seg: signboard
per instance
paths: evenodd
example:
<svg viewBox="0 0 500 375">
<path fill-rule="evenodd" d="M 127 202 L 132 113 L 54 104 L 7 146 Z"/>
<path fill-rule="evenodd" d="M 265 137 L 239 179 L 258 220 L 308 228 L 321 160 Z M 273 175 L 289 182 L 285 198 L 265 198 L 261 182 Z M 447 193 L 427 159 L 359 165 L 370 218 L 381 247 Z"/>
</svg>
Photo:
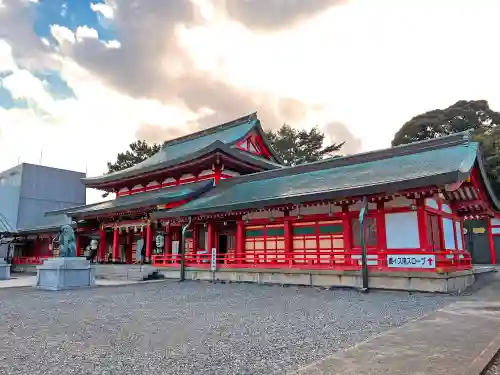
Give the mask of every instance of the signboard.
<svg viewBox="0 0 500 375">
<path fill-rule="evenodd" d="M 179 241 L 172 241 L 172 254 L 178 254 L 179 252 Z"/>
<path fill-rule="evenodd" d="M 396 255 L 387 255 L 387 263 L 389 268 L 413 268 L 428 269 L 432 269 L 436 267 L 435 260 L 435 255 L 410 255 L 406 254 L 402 255 Z"/>
<path fill-rule="evenodd" d="M 212 248 L 211 255 L 211 271 L 214 272 L 216 271 L 217 264 L 216 261 L 216 248 Z"/>
</svg>

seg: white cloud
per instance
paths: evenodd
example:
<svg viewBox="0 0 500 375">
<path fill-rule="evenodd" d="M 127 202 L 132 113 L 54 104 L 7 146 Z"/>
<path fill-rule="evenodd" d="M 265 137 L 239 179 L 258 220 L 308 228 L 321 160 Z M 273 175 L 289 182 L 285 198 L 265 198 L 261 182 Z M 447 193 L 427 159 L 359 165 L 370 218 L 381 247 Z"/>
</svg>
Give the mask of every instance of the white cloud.
<svg viewBox="0 0 500 375">
<path fill-rule="evenodd" d="M 75 33 L 77 41 L 81 41 L 86 38 L 91 39 L 98 39 L 99 37 L 97 30 L 94 29 L 85 25 L 83 26 L 78 26 Z"/>
<path fill-rule="evenodd" d="M 137 100 L 121 94 L 105 86 L 95 77 L 70 59 L 61 58 L 61 76 L 74 91 L 76 97 L 62 100 L 54 100 L 46 90 L 42 82 L 26 70 L 19 70 L 3 79 L 4 86 L 17 98 L 26 98 L 33 107 L 26 109 L 0 109 L 0 171 L 16 164 L 19 157 L 22 162 L 38 163 L 41 148 L 43 148 L 43 165 L 82 171 L 87 170 L 89 175 L 98 175 L 106 172 L 106 162 L 114 160 L 118 152 L 123 151 L 134 139 L 138 125 L 142 123 L 157 124 L 172 127 L 181 128 L 187 121 L 195 121 L 200 114 L 191 113 L 180 102 L 170 106 L 166 106 L 155 100 Z M 89 201 L 100 200 L 100 192 L 89 192 Z M 41 109 L 47 114 L 41 117 L 33 108 Z"/>
<path fill-rule="evenodd" d="M 16 68 L 16 64 L 13 57 L 12 53 L 12 49 L 10 45 L 4 40 L 0 38 L 0 72 L 11 71 L 15 69 Z"/>
<path fill-rule="evenodd" d="M 61 46 L 63 44 L 67 42 L 74 44 L 76 40 L 75 35 L 70 29 L 64 26 L 54 24 L 50 26 L 50 30 L 51 34 Z"/>
<path fill-rule="evenodd" d="M 121 47 L 121 43 L 117 40 L 111 40 L 109 41 L 103 41 L 103 43 L 106 47 L 114 49 L 120 48 Z"/>
<path fill-rule="evenodd" d="M 461 99 L 487 99 L 493 107 L 500 110 L 500 95 L 496 89 L 500 81 L 500 54 L 491 48 L 500 34 L 500 24 L 495 21 L 500 15 L 500 2 L 496 0 L 442 0 L 438 1 L 426 0 L 352 0 L 348 5 L 335 7 L 294 28 L 270 34 L 255 34 L 240 24 L 222 19 L 194 27 L 182 27 L 179 32 L 184 46 L 188 48 L 198 68 L 214 74 L 220 79 L 228 79 L 236 86 L 295 98 L 301 101 L 320 104 L 326 109 L 315 117 L 319 123 L 338 120 L 350 125 L 354 135 L 362 138 L 365 150 L 389 146 L 392 136 L 404 122 L 421 112 L 450 105 Z"/>
<path fill-rule="evenodd" d="M 494 109 L 500 110 L 500 95 L 497 88 L 500 84 L 500 55 L 493 47 L 500 32 L 500 2 L 496 0 L 377 0 L 351 0 L 348 5 L 335 7 L 296 27 L 268 34 L 256 33 L 237 23 L 230 21 L 200 0 L 195 0 L 206 7 L 200 12 L 202 21 L 196 26 L 178 28 L 183 46 L 188 50 L 195 65 L 202 73 L 241 89 L 262 94 L 264 98 L 290 98 L 319 107 L 304 119 L 304 126 L 340 121 L 348 125 L 355 136 L 362 138 L 364 149 L 387 147 L 398 128 L 413 116 L 424 111 L 447 106 L 460 99 L 487 99 Z M 106 161 L 114 160 L 117 152 L 123 151 L 133 139 L 140 124 L 151 124 L 186 130 L 186 123 L 195 120 L 203 114 L 190 112 L 180 100 L 164 104 L 157 101 L 133 98 L 113 90 L 97 77 L 82 68 L 71 59 L 60 57 L 61 74 L 75 93 L 75 98 L 56 100 L 50 96 L 41 82 L 28 71 L 16 69 L 9 44 L 0 42 L 0 70 L 15 70 L 4 83 L 14 96 L 27 98 L 34 107 L 42 109 L 48 115 L 40 116 L 31 109 L 0 109 L 0 170 L 15 164 L 19 155 L 22 161 L 38 162 L 41 146 L 44 150 L 44 164 L 84 171 L 87 167 L 89 175 L 98 175 L 106 171 Z M 96 30 L 82 26 L 73 31 L 60 25 L 51 25 L 51 34 L 61 44 L 74 44 L 86 38 L 99 38 Z M 102 4 L 92 4 L 92 9 L 108 19 L 116 15 Z M 108 48 L 125 48 L 117 41 L 102 41 Z M 165 68 L 172 76 L 172 61 L 165 59 Z"/>
<path fill-rule="evenodd" d="M 90 8 L 95 12 L 101 13 L 104 17 L 108 19 L 112 19 L 114 16 L 114 12 L 113 8 L 109 5 L 104 3 L 91 3 Z"/>
</svg>

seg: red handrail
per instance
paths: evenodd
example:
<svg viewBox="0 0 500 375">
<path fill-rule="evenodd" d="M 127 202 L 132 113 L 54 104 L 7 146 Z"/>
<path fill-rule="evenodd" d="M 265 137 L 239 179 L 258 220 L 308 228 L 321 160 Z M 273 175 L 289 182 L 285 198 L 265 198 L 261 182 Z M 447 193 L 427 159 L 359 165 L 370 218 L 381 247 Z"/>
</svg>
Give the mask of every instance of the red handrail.
<svg viewBox="0 0 500 375">
<path fill-rule="evenodd" d="M 278 250 L 271 251 L 247 250 L 241 256 L 237 255 L 232 251 L 226 254 L 219 254 L 217 258 L 218 268 L 286 268 L 309 269 L 356 270 L 361 270 L 361 251 L 348 252 L 324 250 L 316 251 L 298 250 L 288 253 Z M 388 250 L 375 252 L 369 250 L 368 255 L 369 269 L 385 271 L 447 272 L 472 269 L 472 260 L 470 254 L 465 251 L 450 251 L 422 252 L 411 250 L 400 250 L 394 251 Z M 436 266 L 432 268 L 391 267 L 387 264 L 388 255 L 402 256 L 415 255 L 434 255 Z M 185 263 L 186 267 L 210 268 L 211 254 L 191 252 L 185 255 Z M 175 254 L 153 255 L 152 264 L 159 267 L 180 267 L 180 254 Z"/>
<path fill-rule="evenodd" d="M 12 264 L 25 265 L 38 265 L 42 264 L 45 260 L 53 258 L 52 256 L 18 256 L 12 258 Z"/>
</svg>

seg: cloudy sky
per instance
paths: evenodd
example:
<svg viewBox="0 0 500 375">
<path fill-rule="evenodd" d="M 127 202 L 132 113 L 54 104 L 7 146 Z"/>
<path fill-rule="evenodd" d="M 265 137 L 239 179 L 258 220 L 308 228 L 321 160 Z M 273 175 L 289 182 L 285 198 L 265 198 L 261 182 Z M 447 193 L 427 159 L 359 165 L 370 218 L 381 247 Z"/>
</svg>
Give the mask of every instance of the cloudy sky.
<svg viewBox="0 0 500 375">
<path fill-rule="evenodd" d="M 421 112 L 450 105 L 459 99 L 486 99 L 494 109 L 500 110 L 500 54 L 498 50 L 500 35 L 500 0 L 160 0 L 0 0 L 0 170 L 25 162 L 38 163 L 41 155 L 43 165 L 85 171 L 91 176 L 105 173 L 107 162 L 134 140 L 160 141 L 256 111 L 266 128 L 275 128 L 286 122 L 296 127 L 321 126 L 331 141 L 346 141 L 345 153 L 388 147 L 393 135 L 404 122 Z M 89 202 L 98 198 L 98 193 L 90 193 Z"/>
</svg>

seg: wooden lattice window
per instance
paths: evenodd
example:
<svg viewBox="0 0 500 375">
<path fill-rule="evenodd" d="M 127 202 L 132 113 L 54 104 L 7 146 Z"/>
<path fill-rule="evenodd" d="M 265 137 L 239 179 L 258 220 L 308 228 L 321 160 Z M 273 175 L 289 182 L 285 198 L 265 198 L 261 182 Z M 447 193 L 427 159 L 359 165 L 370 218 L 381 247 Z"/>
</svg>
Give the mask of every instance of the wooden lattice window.
<svg viewBox="0 0 500 375">
<path fill-rule="evenodd" d="M 376 218 L 372 217 L 365 217 L 365 243 L 367 247 L 377 247 L 378 243 L 377 227 L 376 222 Z M 353 247 L 361 247 L 361 225 L 359 220 L 359 218 L 352 219 L 352 229 Z"/>
<path fill-rule="evenodd" d="M 305 262 L 309 259 L 315 259 L 321 263 L 329 262 L 332 254 L 336 252 L 341 253 L 344 251 L 344 239 L 342 221 L 334 220 L 336 221 L 302 222 L 293 224 L 293 248 L 296 253 L 295 260 Z M 343 261 L 343 255 L 337 255 L 338 261 Z"/>
<path fill-rule="evenodd" d="M 247 261 L 251 261 L 254 259 L 253 255 L 260 261 L 285 261 L 284 252 L 284 224 L 278 224 L 276 225 L 272 225 L 250 226 L 246 228 L 245 235 L 245 249 L 247 253 Z"/>
<path fill-rule="evenodd" d="M 427 212 L 427 224 L 428 240 L 432 250 L 439 250 L 441 247 L 441 232 L 439 224 L 440 216 L 433 214 Z"/>
</svg>

